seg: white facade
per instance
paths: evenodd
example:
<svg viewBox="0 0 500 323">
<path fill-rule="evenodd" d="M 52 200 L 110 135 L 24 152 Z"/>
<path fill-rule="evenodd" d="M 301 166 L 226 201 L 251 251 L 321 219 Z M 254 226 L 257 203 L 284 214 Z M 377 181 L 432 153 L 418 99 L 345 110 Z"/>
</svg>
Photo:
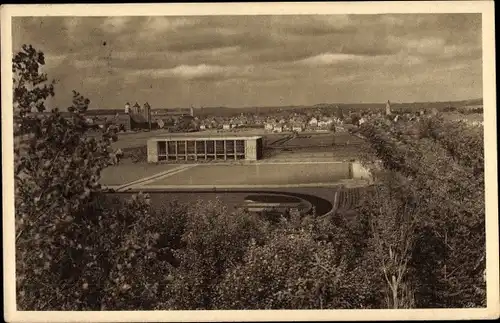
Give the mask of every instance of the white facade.
<svg viewBox="0 0 500 323">
<path fill-rule="evenodd" d="M 222 136 L 205 137 L 187 136 L 170 136 L 161 138 L 150 138 L 147 142 L 147 156 L 148 162 L 152 163 L 174 161 L 221 160 L 219 161 L 242 160 L 257 160 L 262 158 L 262 137 L 256 136 L 252 137 Z"/>
<path fill-rule="evenodd" d="M 274 126 L 272 125 L 274 124 L 268 123 L 265 124 L 265 129 L 268 130 L 273 130 Z"/>
<path fill-rule="evenodd" d="M 318 122 L 318 127 L 327 127 L 331 125 L 332 124 L 332 120 L 327 120 L 329 121 L 323 120 L 322 120 Z"/>
<path fill-rule="evenodd" d="M 309 121 L 309 125 L 313 126 L 317 126 L 318 124 L 318 120 L 314 117 Z"/>
</svg>

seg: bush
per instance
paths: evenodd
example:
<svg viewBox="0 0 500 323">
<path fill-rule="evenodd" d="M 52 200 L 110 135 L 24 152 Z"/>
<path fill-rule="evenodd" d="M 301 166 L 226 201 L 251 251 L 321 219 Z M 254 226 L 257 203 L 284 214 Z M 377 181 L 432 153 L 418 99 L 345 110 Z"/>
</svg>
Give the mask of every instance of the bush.
<svg viewBox="0 0 500 323">
<path fill-rule="evenodd" d="M 128 227 L 136 222 L 137 217 L 146 213 L 146 202 L 142 200 L 138 201 L 134 199 L 129 203 L 124 204 L 118 201 L 109 201 L 100 195 L 96 195 L 77 212 L 72 212 L 71 220 L 53 230 L 45 231 L 29 231 L 34 239 L 27 239 L 16 245 L 18 251 L 17 266 L 18 308 L 24 310 L 100 310 L 105 302 L 105 296 L 109 287 L 109 279 L 113 264 L 119 259 L 113 254 L 123 243 Z M 110 234 L 111 230 L 117 234 Z"/>
<path fill-rule="evenodd" d="M 146 162 L 147 160 L 147 147 L 145 146 L 139 146 L 141 147 L 125 148 L 123 150 L 123 158 L 127 158 L 133 160 L 131 161 L 135 163 Z"/>
<path fill-rule="evenodd" d="M 148 195 L 139 194 L 126 201 L 123 209 L 127 212 L 120 214 L 121 218 L 114 217 L 112 228 L 120 233 L 113 236 L 120 238 L 109 244 L 105 250 L 109 250 L 110 268 L 103 290 L 107 292 L 103 295 L 101 308 L 108 310 L 133 310 L 137 309 L 154 310 L 162 300 L 171 297 L 167 288 L 170 283 L 174 269 L 178 265 L 172 251 L 179 247 L 179 235 L 184 230 L 186 208 L 176 203 L 171 203 L 156 211 L 150 208 Z"/>
<path fill-rule="evenodd" d="M 226 272 L 217 290 L 217 308 L 222 309 L 306 309 L 367 307 L 374 303 L 372 294 L 376 295 L 369 284 L 360 284 L 366 277 L 366 270 L 358 265 L 363 261 L 359 256 L 364 253 L 363 247 L 352 243 L 350 237 L 357 238 L 356 233 L 362 231 L 362 227 L 350 226 L 341 219 L 328 217 L 321 218 L 311 217 L 300 218 L 292 215 L 289 219 L 283 218 L 277 225 L 273 225 L 274 229 L 270 234 L 270 238 L 264 244 L 252 243 L 249 247 L 242 262 Z"/>
<path fill-rule="evenodd" d="M 267 225 L 256 216 L 243 212 L 230 213 L 220 201 L 216 200 L 215 202 L 204 205 L 200 202 L 188 209 L 186 226 L 181 238 L 182 248 L 175 250 L 174 255 L 179 261 L 179 266 L 174 270 L 172 282 L 169 288 L 169 293 L 176 296 L 165 300 L 165 307 L 176 309 L 214 309 L 214 303 L 216 288 L 224 272 L 241 261 L 246 250 L 252 241 L 260 243 L 266 239 L 267 233 Z"/>
<path fill-rule="evenodd" d="M 296 309 L 319 308 L 338 308 L 343 306 L 339 292 L 345 273 L 345 262 L 336 260 L 336 255 L 331 251 L 330 243 L 316 242 L 310 233 L 303 232 L 284 234 L 277 234 L 264 245 L 252 244 L 247 253 L 243 263 L 228 271 L 218 290 L 218 308 L 229 309 Z"/>
</svg>

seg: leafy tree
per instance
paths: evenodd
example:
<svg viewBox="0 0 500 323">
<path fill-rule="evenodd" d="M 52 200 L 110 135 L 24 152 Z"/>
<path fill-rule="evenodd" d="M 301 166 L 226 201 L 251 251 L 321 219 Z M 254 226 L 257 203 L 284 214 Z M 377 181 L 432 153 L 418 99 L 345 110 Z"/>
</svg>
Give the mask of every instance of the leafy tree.
<svg viewBox="0 0 500 323">
<path fill-rule="evenodd" d="M 54 96 L 54 88 L 55 80 L 49 82 L 46 74 L 41 72 L 43 65 L 45 65 L 45 58 L 43 52 L 37 50 L 30 45 L 23 45 L 21 51 L 14 55 L 12 63 L 13 71 L 13 102 L 15 119 L 20 121 L 19 127 L 15 127 L 16 131 L 15 135 L 29 133 L 34 117 L 30 114 L 33 112 L 42 112 L 46 110 L 45 104 L 45 100 L 50 97 Z"/>
<path fill-rule="evenodd" d="M 39 111 L 45 111 L 45 99 L 53 94 L 53 84 L 41 86 L 47 79 L 47 75 L 39 73 L 41 66 L 45 64 L 43 53 L 25 45 L 20 53 L 14 56 L 13 69 L 15 77 L 14 100 L 21 126 L 25 133 L 31 134 L 26 143 L 15 150 L 15 179 L 16 256 L 17 284 L 20 308 L 43 310 L 55 303 L 67 309 L 77 305 L 68 304 L 62 291 L 72 287 L 78 274 L 78 262 L 73 261 L 86 249 L 81 239 L 94 229 L 92 225 L 94 204 L 101 191 L 99 180 L 100 171 L 113 162 L 114 156 L 109 147 L 110 137 L 106 134 L 99 140 L 86 136 L 87 126 L 81 114 L 91 102 L 74 91 L 74 113 L 68 118 L 64 118 L 56 109 L 47 114 L 29 114 L 29 109 L 34 106 Z"/>
<path fill-rule="evenodd" d="M 342 107 L 336 107 L 335 113 L 335 117 L 336 117 L 341 120 L 344 120 L 345 117 L 344 112 Z"/>
<path fill-rule="evenodd" d="M 328 251 L 328 246 L 314 241 L 310 234 L 301 233 L 288 235 L 278 234 L 265 246 L 251 245 L 243 263 L 229 272 L 220 287 L 221 302 L 230 309 L 285 309 L 326 308 L 331 306 L 330 302 L 335 302 L 335 290 L 341 282 L 345 271 L 342 263 L 336 264 L 335 255 Z"/>
<path fill-rule="evenodd" d="M 370 307 L 374 300 L 373 285 L 362 280 L 368 277 L 360 257 L 364 247 L 354 242 L 354 240 L 361 241 L 362 231 L 350 226 L 339 217 L 328 217 L 318 218 L 313 216 L 302 218 L 296 215 L 290 215 L 290 219 L 282 218 L 280 223 L 273 225 L 268 239 L 262 243 L 252 243 L 248 248 L 242 261 L 228 270 L 218 287 L 217 307 L 223 309 L 306 309 L 349 308 Z"/>
<path fill-rule="evenodd" d="M 68 107 L 68 111 L 71 112 L 83 113 L 86 112 L 90 103 L 89 99 L 84 97 L 78 92 L 74 90 L 73 89 L 73 93 L 72 106 Z"/>
<path fill-rule="evenodd" d="M 177 295 L 171 299 L 166 301 L 167 307 L 177 309 L 214 309 L 217 286 L 222 278 L 225 271 L 241 261 L 247 248 L 253 240 L 258 242 L 266 238 L 267 224 L 255 216 L 244 212 L 230 212 L 218 199 L 214 203 L 204 204 L 200 202 L 189 209 L 185 229 L 179 242 L 184 246 L 174 251 L 174 255 L 179 261 L 179 266 L 174 270 L 172 283 L 170 287 L 170 295 Z"/>
<path fill-rule="evenodd" d="M 178 260 L 174 255 L 174 250 L 181 248 L 181 237 L 185 230 L 187 221 L 187 207 L 178 203 L 171 203 L 152 209 L 149 195 L 139 194 L 125 201 L 124 207 L 110 209 L 108 204 L 106 225 L 120 233 L 99 240 L 100 250 L 106 250 L 109 265 L 109 269 L 102 285 L 97 291 L 102 294 L 101 309 L 110 310 L 153 310 L 162 307 L 172 296 L 169 292 L 169 285 L 172 281 L 174 270 L 179 264 Z"/>
<path fill-rule="evenodd" d="M 402 125 L 406 132 L 383 122 L 375 121 L 360 127 L 360 132 L 371 144 L 374 156 L 379 159 L 386 170 L 398 175 L 406 193 L 400 197 L 373 200 L 380 206 L 371 205 L 372 210 L 383 207 L 383 201 L 388 201 L 395 206 L 405 200 L 412 199 L 418 205 L 414 217 L 419 220 L 413 223 L 414 240 L 410 259 L 407 263 L 408 273 L 414 287 L 416 307 L 470 307 L 485 305 L 485 288 L 483 279 L 485 250 L 484 175 L 482 134 L 459 123 L 449 124 L 438 117 L 433 119 L 425 119 L 418 123 L 406 122 Z M 384 226 L 390 226 L 386 219 Z"/>
<path fill-rule="evenodd" d="M 22 50 L 15 55 L 13 59 L 14 105 L 15 109 L 19 111 L 19 116 L 24 116 L 28 113 L 34 111 L 41 112 L 45 111 L 45 100 L 49 97 L 54 95 L 54 88 L 55 80 L 46 85 L 48 78 L 46 74 L 41 72 L 41 68 L 45 63 L 44 53 L 35 49 L 30 45 L 23 45 Z"/>
<path fill-rule="evenodd" d="M 361 119 L 361 117 L 359 113 L 353 113 L 350 115 L 350 119 L 349 119 L 351 124 L 356 125 L 358 124 L 360 119 Z"/>
<path fill-rule="evenodd" d="M 414 239 L 415 230 L 414 225 L 416 212 L 415 211 L 416 206 L 412 198 L 401 184 L 403 181 L 399 178 L 394 178 L 392 173 L 384 181 L 384 185 L 377 185 L 365 199 L 365 203 L 360 210 L 364 216 L 368 218 L 371 230 L 370 243 L 374 264 L 380 269 L 379 274 L 383 278 L 385 306 L 393 309 L 414 307 L 413 287 L 408 271 Z"/>
</svg>

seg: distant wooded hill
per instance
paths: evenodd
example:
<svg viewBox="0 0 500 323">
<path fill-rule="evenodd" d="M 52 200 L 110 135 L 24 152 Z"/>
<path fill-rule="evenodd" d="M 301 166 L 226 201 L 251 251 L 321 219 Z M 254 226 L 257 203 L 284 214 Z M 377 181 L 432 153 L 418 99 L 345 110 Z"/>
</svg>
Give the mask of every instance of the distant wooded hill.
<svg viewBox="0 0 500 323">
<path fill-rule="evenodd" d="M 212 107 L 194 108 L 195 115 L 200 116 L 211 115 L 228 116 L 242 113 L 263 114 L 267 114 L 290 110 L 304 110 L 313 108 L 322 109 L 339 107 L 346 111 L 356 111 L 385 109 L 386 102 L 381 103 L 325 103 L 307 106 L 305 105 L 291 106 L 279 106 L 257 107 L 242 107 L 238 108 L 224 107 Z M 483 105 L 483 98 L 477 99 L 454 101 L 432 102 L 421 102 L 405 103 L 391 102 L 391 108 L 396 110 L 399 108 L 408 108 L 412 110 L 429 109 L 433 109 L 434 108 L 438 110 L 450 107 L 458 108 L 466 106 Z"/>
<path fill-rule="evenodd" d="M 356 111 L 385 109 L 386 102 L 381 103 L 322 103 L 314 105 L 280 106 L 254 107 L 212 107 L 194 108 L 194 116 L 201 116 L 215 115 L 220 116 L 228 116 L 239 115 L 240 113 L 267 114 L 279 112 L 286 112 L 290 110 L 302 111 L 313 108 L 320 109 L 340 107 L 345 111 Z M 483 105 L 483 98 L 478 99 L 465 100 L 457 101 L 429 102 L 397 103 L 399 102 L 391 102 L 391 108 L 395 110 L 399 108 L 412 109 L 410 110 L 432 109 L 434 108 L 438 110 L 450 107 L 460 108 L 466 106 Z M 124 109 L 89 109 L 89 114 L 94 115 L 104 115 L 122 113 Z M 154 106 L 151 111 L 155 111 Z"/>
</svg>

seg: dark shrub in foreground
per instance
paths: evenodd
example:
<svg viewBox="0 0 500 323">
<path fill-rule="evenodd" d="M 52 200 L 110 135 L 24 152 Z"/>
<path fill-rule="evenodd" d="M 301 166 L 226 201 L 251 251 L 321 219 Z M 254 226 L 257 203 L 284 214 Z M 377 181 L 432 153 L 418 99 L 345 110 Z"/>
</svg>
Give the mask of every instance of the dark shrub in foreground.
<svg viewBox="0 0 500 323">
<path fill-rule="evenodd" d="M 174 253 L 179 262 L 179 266 L 174 269 L 172 281 L 168 288 L 173 297 L 163 300 L 167 308 L 184 309 L 213 309 L 217 287 L 225 272 L 242 261 L 244 254 L 253 240 L 259 243 L 267 239 L 267 224 L 257 216 L 244 212 L 230 212 L 219 200 L 206 204 L 198 203 L 190 207 L 186 215 L 187 221 L 181 238 L 182 248 L 177 249 Z"/>
</svg>

